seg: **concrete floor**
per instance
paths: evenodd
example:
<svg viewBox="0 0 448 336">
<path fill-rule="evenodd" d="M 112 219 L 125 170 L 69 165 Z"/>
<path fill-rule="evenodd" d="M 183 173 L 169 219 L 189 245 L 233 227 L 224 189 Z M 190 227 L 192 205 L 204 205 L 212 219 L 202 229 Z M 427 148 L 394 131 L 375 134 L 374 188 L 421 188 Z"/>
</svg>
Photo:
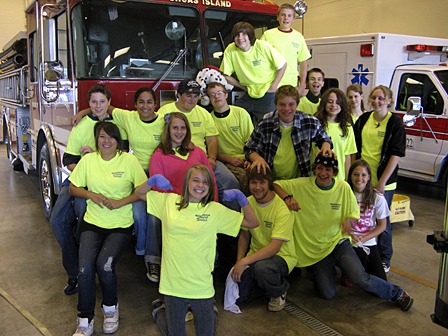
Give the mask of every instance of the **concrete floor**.
<svg viewBox="0 0 448 336">
<path fill-rule="evenodd" d="M 415 217 L 415 226 L 409 227 L 407 222 L 394 223 L 394 255 L 389 280 L 405 288 L 415 299 L 414 305 L 406 314 L 392 304 L 356 289 L 348 289 L 339 285 L 337 298 L 329 301 L 318 298 L 312 290 L 312 284 L 305 274 L 290 276 L 291 288 L 288 294 L 288 311 L 273 313 L 267 311 L 264 299 L 257 300 L 242 308 L 243 315 L 235 315 L 222 311 L 223 277 L 216 278 L 216 298 L 220 310 L 219 335 L 398 335 L 415 336 L 428 335 L 435 336 L 448 334 L 448 330 L 432 323 L 430 317 L 434 310 L 435 291 L 439 272 L 439 256 L 426 241 L 426 235 L 442 229 L 445 200 L 438 189 L 420 186 L 408 181 L 400 181 L 399 192 L 411 196 L 411 207 Z M 36 176 L 28 176 L 21 172 L 15 172 L 9 167 L 4 144 L 0 146 L 0 265 L 0 335 L 72 335 L 75 329 L 77 295 L 65 296 L 62 291 L 66 278 L 61 262 L 60 250 L 41 208 Z M 119 265 L 120 328 L 115 335 L 158 335 L 157 329 L 150 316 L 150 302 L 157 297 L 157 286 L 146 279 L 142 258 L 134 255 L 132 243 Z M 98 303 L 95 335 L 101 334 L 102 317 Z M 193 322 L 187 323 L 188 335 L 194 335 Z"/>
</svg>

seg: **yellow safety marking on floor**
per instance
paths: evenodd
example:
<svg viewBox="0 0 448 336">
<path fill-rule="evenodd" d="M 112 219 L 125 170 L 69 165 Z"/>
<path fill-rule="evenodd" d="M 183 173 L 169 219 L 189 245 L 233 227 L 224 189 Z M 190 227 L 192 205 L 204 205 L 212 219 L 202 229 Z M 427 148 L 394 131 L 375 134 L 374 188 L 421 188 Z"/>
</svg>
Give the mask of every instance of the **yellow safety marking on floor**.
<svg viewBox="0 0 448 336">
<path fill-rule="evenodd" d="M 0 294 L 4 299 L 10 303 L 13 308 L 14 308 L 33 325 L 42 335 L 47 336 L 52 336 L 51 332 L 38 320 L 29 312 L 20 306 L 17 301 L 2 288 L 0 286 Z"/>
<path fill-rule="evenodd" d="M 437 284 L 433 282 L 417 276 L 414 274 L 401 269 L 394 266 L 391 266 L 391 271 L 399 275 L 426 286 L 431 288 L 437 290 Z"/>
</svg>

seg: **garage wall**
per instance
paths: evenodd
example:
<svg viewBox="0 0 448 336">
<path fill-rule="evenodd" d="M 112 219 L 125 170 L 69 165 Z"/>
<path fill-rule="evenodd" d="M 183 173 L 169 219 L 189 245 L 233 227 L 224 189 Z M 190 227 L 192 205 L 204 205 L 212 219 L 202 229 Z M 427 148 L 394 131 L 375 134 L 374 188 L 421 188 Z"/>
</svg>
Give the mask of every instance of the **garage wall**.
<svg viewBox="0 0 448 336">
<path fill-rule="evenodd" d="M 25 0 L 0 0 L 0 14 L 1 18 L 0 23 L 0 50 L 2 50 L 4 45 L 9 41 L 20 31 L 25 31 L 26 27 L 25 15 L 24 11 L 25 7 Z"/>
<path fill-rule="evenodd" d="M 305 15 L 303 20 L 297 20 L 293 27 L 301 32 L 303 24 L 305 38 L 377 32 L 404 34 L 448 38 L 448 25 L 445 20 L 448 10 L 448 0 L 392 0 L 306 0 L 308 7 L 308 11 Z M 18 32 L 25 29 L 25 17 L 24 13 L 25 3 L 29 4 L 32 0 L 0 0 L 0 17 L 0 49 Z M 293 4 L 295 0 L 273 0 L 280 4 L 287 2 Z"/>
<path fill-rule="evenodd" d="M 448 38 L 448 27 L 446 19 L 448 8 L 448 0 L 432 0 L 426 1 L 416 0 L 306 0 L 308 6 L 308 10 L 304 17 L 304 35 L 308 38 L 314 37 L 333 36 L 377 32 L 391 33 Z M 302 31 L 302 20 L 296 20 L 295 29 Z M 286 2 L 292 4 L 296 1 L 288 0 L 284 1 L 275 0 L 279 5 Z"/>
</svg>

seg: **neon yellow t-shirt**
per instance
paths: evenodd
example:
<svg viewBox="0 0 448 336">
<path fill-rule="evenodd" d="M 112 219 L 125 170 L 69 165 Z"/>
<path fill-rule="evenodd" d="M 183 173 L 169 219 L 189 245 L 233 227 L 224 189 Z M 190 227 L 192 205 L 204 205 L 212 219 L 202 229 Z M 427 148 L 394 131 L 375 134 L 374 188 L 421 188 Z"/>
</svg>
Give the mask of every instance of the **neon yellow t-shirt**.
<svg viewBox="0 0 448 336">
<path fill-rule="evenodd" d="M 214 296 L 214 291 L 212 274 L 215 261 L 217 232 L 233 236 L 237 236 L 243 219 L 243 214 L 229 209 L 219 203 L 211 202 L 204 207 L 199 203 L 190 203 L 188 207 L 179 211 L 176 203 L 181 199 L 179 195 L 171 193 L 161 193 L 151 190 L 147 195 L 147 211 L 162 220 L 162 260 L 159 293 L 185 298 L 199 299 L 210 298 Z"/>
<path fill-rule="evenodd" d="M 353 123 L 353 126 L 359 118 L 359 116 L 356 116 L 352 114 L 351 115 Z"/>
<path fill-rule="evenodd" d="M 219 134 L 218 141 L 218 153 L 227 155 L 241 159 L 245 159 L 244 146 L 252 133 L 254 128 L 249 113 L 243 108 L 236 106 L 230 106 L 230 112 L 227 117 L 221 118 L 216 117 L 215 112 L 211 113 Z"/>
<path fill-rule="evenodd" d="M 294 248 L 293 233 L 293 217 L 292 213 L 287 207 L 282 199 L 276 195 L 273 200 L 268 206 L 259 206 L 254 197 L 252 196 L 248 197 L 249 202 L 254 210 L 260 224 L 261 225 L 254 229 L 243 229 L 249 231 L 251 235 L 250 248 L 248 255 L 250 255 L 256 252 L 270 243 L 272 239 L 276 239 L 284 241 L 277 255 L 284 259 L 288 265 L 289 273 L 296 266 L 297 262 Z"/>
<path fill-rule="evenodd" d="M 244 52 L 236 46 L 234 42 L 230 43 L 224 52 L 223 60 L 220 69 L 224 74 L 230 76 L 235 73 L 240 83 L 247 88 L 249 96 L 253 98 L 260 98 L 264 96 L 274 80 L 278 70 L 282 68 L 286 62 L 285 58 L 267 41 L 256 40 L 250 50 Z"/>
<path fill-rule="evenodd" d="M 274 157 L 273 170 L 275 179 L 289 179 L 298 177 L 299 173 L 298 165 L 293 144 L 291 135 L 292 131 L 292 127 L 285 128 L 282 126 L 280 126 L 281 135 L 281 139 L 276 153 Z"/>
<path fill-rule="evenodd" d="M 373 117 L 373 112 L 369 117 L 362 131 L 362 147 L 361 158 L 368 162 L 371 168 L 371 182 L 373 186 L 377 186 L 378 180 L 377 173 L 381 158 L 381 152 L 384 141 L 386 130 L 387 124 L 392 114 L 390 111 L 384 120 L 379 124 L 375 121 Z M 395 190 L 397 184 L 395 182 L 385 186 L 385 190 Z"/>
<path fill-rule="evenodd" d="M 95 138 L 94 133 L 94 127 L 98 120 L 93 120 L 90 116 L 86 116 L 79 121 L 76 127 L 73 127 L 70 133 L 66 149 L 66 153 L 73 155 L 80 156 L 80 148 L 84 146 L 88 146 L 94 150 L 96 150 Z M 127 139 L 126 132 L 119 125 L 120 133 L 122 140 Z M 107 117 L 106 121 L 115 123 L 113 119 Z"/>
<path fill-rule="evenodd" d="M 126 130 L 128 136 L 129 144 L 135 155 L 138 159 L 144 170 L 148 170 L 149 161 L 154 151 L 160 143 L 160 138 L 164 123 L 163 117 L 158 116 L 158 117 L 150 122 L 145 122 L 141 120 L 137 111 L 131 111 L 115 108 L 113 111 L 113 120 L 118 126 Z"/>
<path fill-rule="evenodd" d="M 301 97 L 299 102 L 298 109 L 298 110 L 306 113 L 313 116 L 317 111 L 320 101 L 320 97 L 319 100 L 317 103 L 313 103 L 305 96 L 303 97 Z"/>
<path fill-rule="evenodd" d="M 112 159 L 108 161 L 103 160 L 99 152 L 95 152 L 84 155 L 71 174 L 69 178 L 70 182 L 77 187 L 87 187 L 89 191 L 100 194 L 114 200 L 118 200 L 128 196 L 133 192 L 133 188 L 138 186 L 146 181 L 147 177 L 137 159 L 134 155 L 125 152 L 119 153 Z M 91 200 L 87 198 L 87 209 L 84 218 L 85 221 L 99 227 L 109 229 L 130 227 L 133 223 L 132 204 L 128 204 L 117 209 L 110 210 L 104 206 L 102 208 Z"/>
<path fill-rule="evenodd" d="M 278 27 L 265 31 L 261 37 L 261 40 L 265 40 L 272 44 L 277 51 L 284 56 L 287 62 L 287 69 L 282 79 L 279 84 L 279 87 L 283 85 L 288 85 L 297 86 L 298 82 L 298 62 L 302 62 L 310 58 L 311 55 L 308 49 L 303 35 L 299 32 L 293 29 L 288 32 L 281 31 Z"/>
<path fill-rule="evenodd" d="M 300 205 L 301 210 L 297 212 L 293 212 L 294 218 L 294 222 L 293 233 L 298 267 L 306 267 L 315 264 L 330 254 L 341 239 L 347 237 L 342 232 L 340 224 L 343 220 L 360 217 L 359 208 L 356 198 L 349 185 L 344 181 L 336 179 L 333 188 L 329 190 L 323 190 L 318 187 L 315 182 L 316 178 L 313 176 L 287 180 L 276 181 L 288 194 L 292 194 Z"/>
<path fill-rule="evenodd" d="M 215 136 L 219 135 L 212 117 L 210 113 L 203 108 L 199 106 L 195 106 L 190 112 L 186 113 L 181 111 L 176 107 L 175 102 L 172 102 L 161 107 L 158 111 L 159 116 L 163 117 L 166 113 L 177 112 L 185 113 L 184 114 L 187 118 L 190 124 L 192 139 L 191 139 L 194 144 L 199 147 L 207 154 L 207 150 L 205 142 L 205 138 L 208 136 Z"/>
<path fill-rule="evenodd" d="M 345 171 L 345 167 L 346 155 L 354 154 L 357 153 L 356 143 L 355 141 L 353 127 L 349 126 L 348 129 L 348 135 L 344 137 L 338 123 L 328 122 L 326 132 L 331 137 L 333 144 L 333 150 L 335 153 L 338 160 L 338 167 L 339 171 L 336 177 L 342 180 L 346 180 Z"/>
</svg>

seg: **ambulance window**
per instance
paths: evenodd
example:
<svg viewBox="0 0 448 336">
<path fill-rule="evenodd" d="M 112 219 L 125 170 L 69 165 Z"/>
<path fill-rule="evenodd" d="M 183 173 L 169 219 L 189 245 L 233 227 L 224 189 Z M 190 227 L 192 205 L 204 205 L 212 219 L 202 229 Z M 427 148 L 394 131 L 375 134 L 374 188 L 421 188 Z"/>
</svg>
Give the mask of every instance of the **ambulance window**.
<svg viewBox="0 0 448 336">
<path fill-rule="evenodd" d="M 443 99 L 441 95 L 430 78 L 425 74 L 419 74 L 407 73 L 401 76 L 399 91 L 397 95 L 396 110 L 401 111 L 406 111 L 407 99 L 412 96 L 420 97 L 422 101 L 422 106 L 425 113 L 440 115 L 443 111 Z"/>
<path fill-rule="evenodd" d="M 326 78 L 324 79 L 325 83 L 321 91 L 322 93 L 326 91 L 327 89 L 332 88 L 339 88 L 339 82 L 337 78 Z"/>
</svg>

